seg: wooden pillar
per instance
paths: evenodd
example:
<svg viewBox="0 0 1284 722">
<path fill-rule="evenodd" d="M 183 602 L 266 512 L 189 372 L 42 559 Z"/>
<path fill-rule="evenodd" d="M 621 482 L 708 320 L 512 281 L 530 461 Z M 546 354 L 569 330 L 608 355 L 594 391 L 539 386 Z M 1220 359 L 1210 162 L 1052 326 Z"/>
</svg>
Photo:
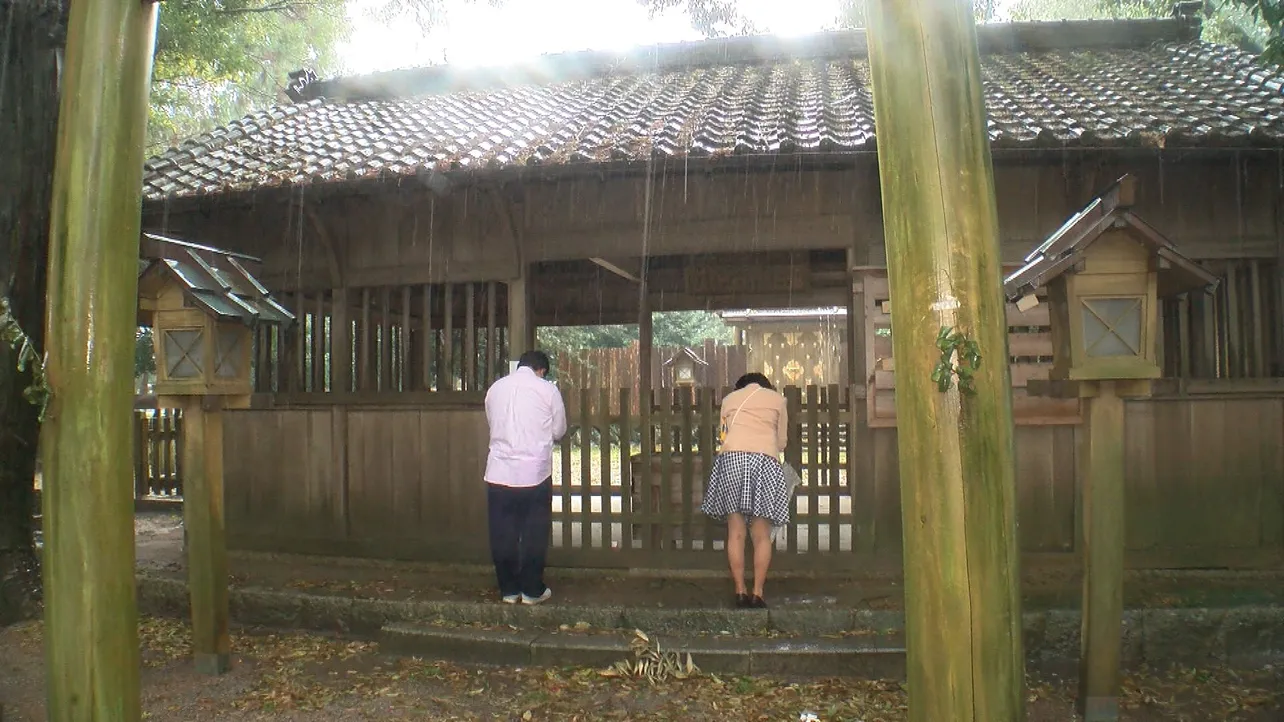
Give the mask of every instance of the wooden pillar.
<svg viewBox="0 0 1284 722">
<path fill-rule="evenodd" d="M 44 546 L 43 558 L 47 717 L 60 722 L 133 721 L 140 719 L 139 650 L 135 585 L 134 502 L 132 473 L 133 387 L 142 170 L 151 67 L 156 28 L 156 5 L 148 2 L 76 2 L 70 10 L 51 204 L 46 345 L 50 396 L 42 434 Z"/>
<path fill-rule="evenodd" d="M 996 205 L 972 4 L 959 0 L 875 0 L 870 6 L 870 59 L 892 309 L 904 550 L 909 719 L 915 722 L 1010 722 L 1024 718 L 1024 661 L 1022 652 L 1011 391 Z M 961 336 L 963 344 L 947 358 L 951 365 L 964 363 L 964 352 L 974 343 L 980 359 L 969 390 L 962 390 L 956 378 L 944 392 L 932 378 L 943 356 L 936 343 L 942 328 Z"/>
<path fill-rule="evenodd" d="M 1085 441 L 1080 445 L 1082 477 L 1082 557 L 1084 565 L 1082 606 L 1079 710 L 1087 722 L 1104 722 L 1118 719 L 1120 686 L 1123 598 L 1125 488 L 1124 483 L 1124 402 L 1117 392 L 1115 381 L 1097 382 L 1095 394 L 1083 399 L 1085 407 Z"/>
<path fill-rule="evenodd" d="M 639 297 L 639 314 L 638 318 L 639 332 L 638 360 L 639 366 L 639 398 L 641 403 L 649 407 L 652 399 L 653 382 L 652 378 L 653 356 L 653 323 L 648 282 L 644 277 L 640 284 Z"/>
<path fill-rule="evenodd" d="M 193 653 L 196 669 L 200 674 L 217 675 L 230 670 L 230 646 L 228 626 L 228 571 L 224 515 L 223 470 L 223 425 L 222 398 L 193 396 L 182 398 L 184 429 L 182 440 L 185 463 L 183 505 L 187 550 L 188 579 L 193 633 Z"/>
<path fill-rule="evenodd" d="M 524 267 L 520 278 L 509 281 L 507 291 L 508 311 L 509 361 L 515 361 L 525 351 L 534 349 L 534 328 L 531 322 L 528 281 L 529 271 Z"/>
</svg>

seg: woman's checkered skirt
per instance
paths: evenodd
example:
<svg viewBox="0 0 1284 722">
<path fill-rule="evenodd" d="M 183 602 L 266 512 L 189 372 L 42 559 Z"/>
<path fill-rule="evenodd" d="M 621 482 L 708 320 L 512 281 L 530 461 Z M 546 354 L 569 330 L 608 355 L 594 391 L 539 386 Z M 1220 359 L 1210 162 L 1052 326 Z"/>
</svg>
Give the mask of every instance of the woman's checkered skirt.
<svg viewBox="0 0 1284 722">
<path fill-rule="evenodd" d="M 702 512 L 711 517 L 724 520 L 729 514 L 740 513 L 746 517 L 769 519 L 775 527 L 787 525 L 790 517 L 790 494 L 782 464 L 775 458 L 759 453 L 733 451 L 719 454 L 715 460 L 701 508 Z"/>
</svg>

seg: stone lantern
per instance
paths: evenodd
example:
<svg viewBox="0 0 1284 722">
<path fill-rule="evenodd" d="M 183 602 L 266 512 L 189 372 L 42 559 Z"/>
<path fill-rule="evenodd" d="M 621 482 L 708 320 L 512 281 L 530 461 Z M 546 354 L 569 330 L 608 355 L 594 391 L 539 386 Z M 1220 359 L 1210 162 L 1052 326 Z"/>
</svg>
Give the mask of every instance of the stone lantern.
<svg viewBox="0 0 1284 722">
<path fill-rule="evenodd" d="M 1023 311 L 1038 305 L 1038 292 L 1046 289 L 1054 351 L 1053 368 L 1047 381 L 1030 381 L 1030 394 L 1082 399 L 1086 419 L 1080 434 L 1078 469 L 1082 499 L 1080 550 L 1084 562 L 1079 710 L 1087 722 L 1118 720 L 1123 599 L 1125 477 L 1125 397 L 1148 397 L 1152 380 L 1162 376 L 1156 333 L 1160 322 L 1159 299 L 1187 292 L 1214 290 L 1219 278 L 1176 250 L 1174 244 L 1134 213 L 1135 181 L 1127 174 L 1071 218 L 1024 260 L 1026 265 L 1004 280 L 1005 295 Z"/>
</svg>

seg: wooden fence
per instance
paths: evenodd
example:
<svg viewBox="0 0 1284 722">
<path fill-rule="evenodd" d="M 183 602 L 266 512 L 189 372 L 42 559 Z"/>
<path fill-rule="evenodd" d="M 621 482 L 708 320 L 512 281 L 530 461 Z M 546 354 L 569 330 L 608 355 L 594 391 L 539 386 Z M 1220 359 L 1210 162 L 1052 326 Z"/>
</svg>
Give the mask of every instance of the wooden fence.
<svg viewBox="0 0 1284 722">
<path fill-rule="evenodd" d="M 307 404 L 228 412 L 226 478 L 229 543 L 236 548 L 416 559 L 487 561 L 484 471 L 486 440 L 484 412 L 476 394 L 435 394 L 399 403 Z M 1280 565 L 1284 548 L 1284 387 L 1237 391 L 1191 385 L 1127 405 L 1126 474 L 1129 563 L 1136 567 Z M 661 389 L 640 414 L 618 412 L 636 407 L 633 390 L 623 389 L 566 393 L 571 431 L 554 453 L 553 564 L 570 566 L 722 568 L 724 527 L 698 513 L 713 454 L 720 389 Z M 895 426 L 869 424 L 865 387 L 787 388 L 791 412 L 787 458 L 804 477 L 793 503 L 793 521 L 777 539 L 779 567 L 840 571 L 899 561 L 902 535 Z M 1018 519 L 1021 549 L 1041 559 L 1074 560 L 1079 520 L 1077 451 L 1081 426 L 1018 422 L 1016 430 Z"/>
<path fill-rule="evenodd" d="M 182 428 L 181 415 L 177 410 L 161 409 L 139 409 L 134 412 L 135 442 L 134 467 L 135 499 L 179 499 L 182 495 L 182 477 L 181 440 Z"/>
</svg>

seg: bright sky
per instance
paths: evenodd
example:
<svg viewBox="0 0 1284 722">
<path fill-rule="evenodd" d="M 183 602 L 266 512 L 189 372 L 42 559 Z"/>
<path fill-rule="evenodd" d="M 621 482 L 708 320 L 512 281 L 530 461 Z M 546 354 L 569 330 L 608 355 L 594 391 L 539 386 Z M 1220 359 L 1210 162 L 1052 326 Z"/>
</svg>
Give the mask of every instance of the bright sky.
<svg viewBox="0 0 1284 722">
<path fill-rule="evenodd" d="M 700 39 L 700 35 L 692 29 L 683 7 L 652 17 L 637 0 L 507 0 L 503 8 L 493 8 L 486 2 L 449 2 L 445 26 L 425 36 L 412 21 L 392 28 L 369 18 L 364 9 L 379 6 L 379 0 L 357 0 L 350 4 L 354 34 L 340 49 L 343 74 L 357 74 L 447 62 L 454 65 L 504 65 L 548 53 L 588 49 L 611 50 L 636 46 Z M 808 33 L 833 27 L 840 4 L 838 0 L 740 0 L 742 12 L 758 27 L 772 33 L 788 35 Z M 1000 13 L 1010 1 L 1000 0 Z"/>
</svg>

